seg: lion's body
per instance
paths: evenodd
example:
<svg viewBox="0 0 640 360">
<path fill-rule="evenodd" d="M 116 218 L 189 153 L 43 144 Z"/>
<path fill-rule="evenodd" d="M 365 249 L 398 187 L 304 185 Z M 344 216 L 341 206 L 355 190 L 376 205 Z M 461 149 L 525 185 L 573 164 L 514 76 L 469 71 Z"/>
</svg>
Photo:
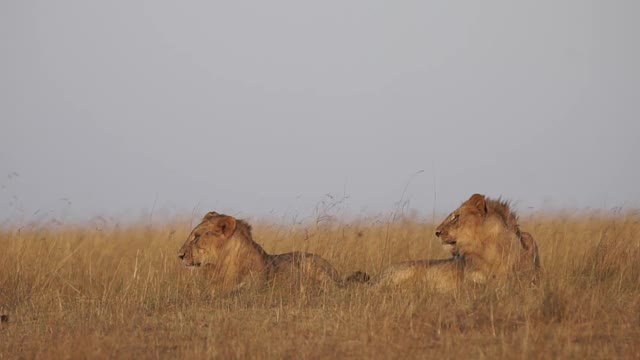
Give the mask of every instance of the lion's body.
<svg viewBox="0 0 640 360">
<path fill-rule="evenodd" d="M 455 289 L 463 279 L 464 258 L 454 258 L 447 259 L 423 260 L 407 261 L 391 265 L 383 271 L 377 283 L 377 286 L 396 286 L 404 284 L 417 284 L 422 286 L 431 288 L 437 291 L 449 291 Z"/>
<path fill-rule="evenodd" d="M 215 284 L 225 289 L 232 289 L 259 286 L 281 275 L 298 277 L 304 280 L 315 282 L 325 285 L 330 283 L 342 285 L 346 282 L 329 262 L 316 254 L 300 252 L 294 252 L 282 254 L 269 254 L 257 243 L 253 240 L 250 225 L 242 220 L 237 220 L 232 217 L 211 212 L 206 215 L 202 222 L 195 227 L 178 254 L 185 266 L 202 266 L 207 268 Z"/>
</svg>

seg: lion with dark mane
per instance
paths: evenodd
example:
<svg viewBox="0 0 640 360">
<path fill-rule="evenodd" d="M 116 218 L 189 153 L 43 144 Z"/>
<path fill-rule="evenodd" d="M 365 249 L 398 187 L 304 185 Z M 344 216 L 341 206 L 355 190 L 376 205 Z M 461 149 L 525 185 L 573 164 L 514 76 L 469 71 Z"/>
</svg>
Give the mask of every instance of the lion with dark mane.
<svg viewBox="0 0 640 360">
<path fill-rule="evenodd" d="M 531 281 L 536 282 L 540 267 L 540 259 L 537 245 L 530 233 L 520 231 L 517 215 L 511 210 L 508 202 L 500 199 L 494 200 L 479 194 L 474 194 L 457 209 L 450 214 L 436 229 L 436 236 L 441 239 L 442 244 L 456 256 L 464 257 L 465 267 L 465 274 L 475 282 L 483 282 L 490 278 L 504 279 L 511 276 L 525 274 L 531 277 Z"/>
<path fill-rule="evenodd" d="M 396 284 L 418 279 L 439 290 L 452 290 L 464 282 L 483 283 L 490 279 L 524 278 L 533 283 L 537 283 L 540 269 L 540 259 L 537 245 L 531 234 L 520 231 L 516 214 L 510 208 L 509 203 L 500 199 L 494 200 L 479 194 L 474 194 L 457 209 L 450 214 L 436 229 L 436 236 L 440 239 L 445 250 L 450 252 L 454 257 L 447 259 L 409 261 L 393 265 L 384 271 L 377 284 L 383 285 Z"/>
</svg>

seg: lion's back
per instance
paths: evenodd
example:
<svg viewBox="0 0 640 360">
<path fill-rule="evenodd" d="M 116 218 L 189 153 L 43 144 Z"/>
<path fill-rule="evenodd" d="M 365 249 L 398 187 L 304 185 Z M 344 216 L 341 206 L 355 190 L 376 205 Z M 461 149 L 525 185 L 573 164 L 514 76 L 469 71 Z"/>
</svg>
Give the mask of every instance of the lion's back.
<svg viewBox="0 0 640 360">
<path fill-rule="evenodd" d="M 316 254 L 303 252 L 291 252 L 282 254 L 270 255 L 270 267 L 274 273 L 287 273 L 296 272 L 305 277 L 324 282 L 329 281 L 339 282 L 340 277 L 337 271 L 327 260 Z"/>
</svg>

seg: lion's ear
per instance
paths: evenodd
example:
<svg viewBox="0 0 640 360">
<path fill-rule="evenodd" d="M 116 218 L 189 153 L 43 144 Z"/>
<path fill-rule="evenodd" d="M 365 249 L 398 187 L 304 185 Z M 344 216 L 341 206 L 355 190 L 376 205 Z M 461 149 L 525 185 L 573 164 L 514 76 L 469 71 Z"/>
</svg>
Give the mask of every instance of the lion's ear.
<svg viewBox="0 0 640 360">
<path fill-rule="evenodd" d="M 220 214 L 216 212 L 212 211 L 210 212 L 209 212 L 203 217 L 202 221 L 210 221 L 215 218 L 219 216 L 220 216 Z"/>
<path fill-rule="evenodd" d="M 474 207 L 479 210 L 482 216 L 486 216 L 487 210 L 486 199 L 484 195 L 479 194 L 475 194 L 471 196 L 467 202 Z"/>
<path fill-rule="evenodd" d="M 236 219 L 230 216 L 220 216 L 218 219 L 216 224 L 218 229 L 224 234 L 225 238 L 228 238 L 232 236 L 235 231 L 236 227 Z"/>
</svg>

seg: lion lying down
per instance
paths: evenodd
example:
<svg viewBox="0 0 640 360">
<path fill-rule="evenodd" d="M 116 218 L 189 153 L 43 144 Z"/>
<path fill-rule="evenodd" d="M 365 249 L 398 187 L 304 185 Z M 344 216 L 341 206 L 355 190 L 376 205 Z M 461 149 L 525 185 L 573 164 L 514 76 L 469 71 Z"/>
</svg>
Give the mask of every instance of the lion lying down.
<svg viewBox="0 0 640 360">
<path fill-rule="evenodd" d="M 540 259 L 537 244 L 530 234 L 519 230 L 515 213 L 511 211 L 507 202 L 499 200 L 488 199 L 484 195 L 474 194 L 457 209 L 450 214 L 436 229 L 436 236 L 441 239 L 444 248 L 452 253 L 453 257 L 449 259 L 410 261 L 392 265 L 384 271 L 378 282 L 379 285 L 395 285 L 409 281 L 422 281 L 438 290 L 452 290 L 464 282 L 483 283 L 490 279 L 524 278 L 533 283 L 537 283 L 540 266 Z"/>
<path fill-rule="evenodd" d="M 540 259 L 537 244 L 530 234 L 519 230 L 516 216 L 505 201 L 489 199 L 479 194 L 474 194 L 440 224 L 436 230 L 436 236 L 441 239 L 444 248 L 454 256 L 448 259 L 408 261 L 392 265 L 383 271 L 375 283 L 376 287 L 415 282 L 443 291 L 452 290 L 464 283 L 483 283 L 490 279 L 502 280 L 516 277 L 536 284 L 540 269 Z M 331 283 L 341 286 L 354 282 L 369 282 L 369 276 L 363 272 L 356 272 L 345 278 L 341 277 L 329 262 L 316 254 L 297 252 L 271 255 L 252 239 L 251 228 L 245 221 L 210 211 L 193 230 L 178 253 L 186 267 L 203 266 L 214 269 L 216 283 L 226 288 L 236 289 L 250 285 L 263 284 L 281 274 L 294 272 L 304 278 L 325 284 Z"/>
<path fill-rule="evenodd" d="M 205 215 L 200 224 L 194 228 L 179 251 L 178 256 L 186 267 L 194 267 L 205 266 L 216 275 L 213 280 L 221 287 L 227 289 L 236 289 L 261 285 L 281 274 L 288 275 L 293 273 L 305 280 L 309 280 L 324 284 L 334 284 L 341 286 L 354 282 L 368 282 L 369 276 L 362 272 L 356 272 L 343 279 L 331 264 L 323 258 L 315 254 L 302 252 L 294 252 L 282 254 L 269 254 L 257 243 L 252 239 L 251 226 L 246 222 L 227 215 L 210 212 Z"/>
</svg>

